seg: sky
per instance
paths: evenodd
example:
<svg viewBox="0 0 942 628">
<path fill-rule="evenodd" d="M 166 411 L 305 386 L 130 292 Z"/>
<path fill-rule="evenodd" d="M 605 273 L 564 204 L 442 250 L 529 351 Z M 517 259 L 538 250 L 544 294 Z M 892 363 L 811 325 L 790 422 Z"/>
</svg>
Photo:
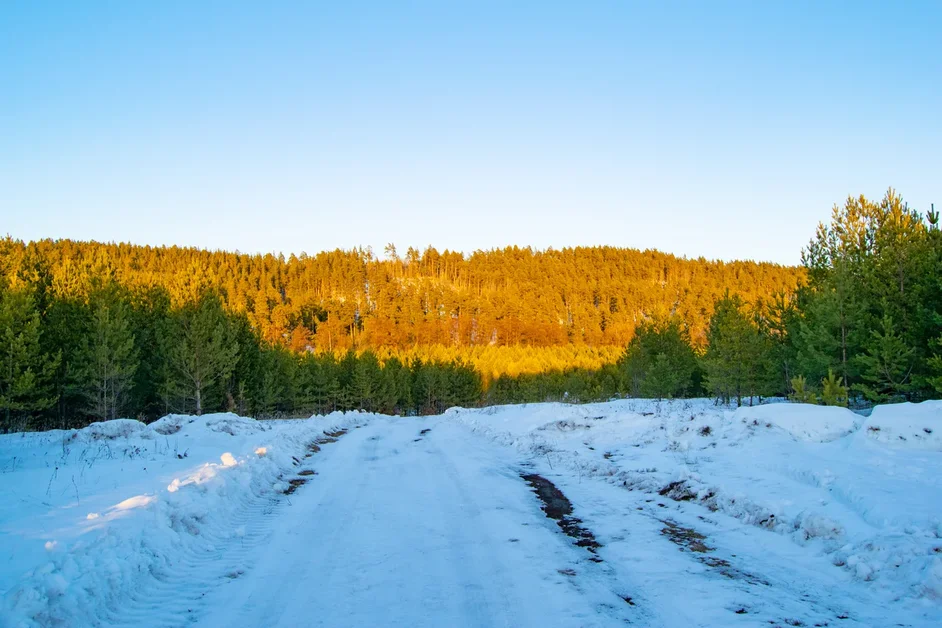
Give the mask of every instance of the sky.
<svg viewBox="0 0 942 628">
<path fill-rule="evenodd" d="M 891 185 L 919 211 L 942 203 L 942 2 L 785 1 L 719 2 L 502 2 L 242 2 L 238 1 L 84 2 L 9 0 L 0 4 L 0 231 L 18 239 L 65 238 L 292 254 L 363 246 L 381 255 L 386 244 L 465 251 L 514 245 L 538 248 L 597 245 L 658 249 L 685 256 L 797 263 L 818 222 L 850 194 L 880 198 Z"/>
</svg>

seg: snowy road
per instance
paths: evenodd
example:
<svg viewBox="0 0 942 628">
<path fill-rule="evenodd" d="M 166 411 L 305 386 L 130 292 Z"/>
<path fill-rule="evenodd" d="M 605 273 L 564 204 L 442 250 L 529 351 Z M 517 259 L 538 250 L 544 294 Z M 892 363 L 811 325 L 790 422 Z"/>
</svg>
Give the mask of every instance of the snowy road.
<svg viewBox="0 0 942 628">
<path fill-rule="evenodd" d="M 593 405 L 537 404 L 451 411 L 439 417 L 407 418 L 351 413 L 298 421 L 260 422 L 227 414 L 193 417 L 172 415 L 150 425 L 120 420 L 74 432 L 0 436 L 0 497 L 13 507 L 0 511 L 0 627 L 95 626 L 146 628 L 189 626 L 535 626 L 751 627 L 826 626 L 942 626 L 942 465 L 938 406 L 878 407 L 866 422 L 844 409 L 784 404 L 731 411 L 702 400 L 667 403 L 627 400 Z"/>
<path fill-rule="evenodd" d="M 441 422 L 377 420 L 360 429 L 354 429 L 311 459 L 318 474 L 291 496 L 291 506 L 283 511 L 272 537 L 258 549 L 257 564 L 204 599 L 203 626 L 259 626 L 600 626 L 621 624 L 631 608 L 604 583 L 604 566 L 589 562 L 590 553 L 574 545 L 541 513 L 538 500 L 519 476 L 519 469 L 507 450 L 471 436 L 464 429 Z"/>
</svg>

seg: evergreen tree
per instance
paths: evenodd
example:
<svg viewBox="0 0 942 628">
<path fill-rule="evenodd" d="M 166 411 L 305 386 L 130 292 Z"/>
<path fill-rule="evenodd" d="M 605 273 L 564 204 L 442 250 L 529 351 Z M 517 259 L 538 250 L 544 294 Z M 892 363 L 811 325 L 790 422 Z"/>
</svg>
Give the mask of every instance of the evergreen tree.
<svg viewBox="0 0 942 628">
<path fill-rule="evenodd" d="M 759 324 L 760 332 L 767 336 L 770 347 L 770 382 L 773 392 L 784 396 L 789 394 L 792 389 L 791 382 L 797 371 L 797 348 L 794 338 L 800 328 L 800 319 L 795 296 L 784 292 L 774 293 L 767 306 L 763 308 L 760 302 L 756 308 L 764 312 Z"/>
<path fill-rule="evenodd" d="M 831 406 L 841 406 L 846 407 L 848 404 L 848 391 L 847 387 L 843 385 L 842 380 L 831 370 L 826 378 L 822 379 L 822 389 L 821 400 L 824 405 Z"/>
<path fill-rule="evenodd" d="M 182 394 L 183 398 L 193 402 L 196 415 L 202 414 L 207 393 L 214 384 L 227 379 L 236 366 L 239 350 L 238 342 L 234 338 L 218 297 L 207 292 L 196 303 L 185 306 L 177 315 L 177 327 L 170 354 L 176 376 L 175 387 Z"/>
<path fill-rule="evenodd" d="M 739 295 L 727 295 L 716 304 L 707 335 L 708 345 L 702 361 L 705 374 L 705 385 L 714 396 L 726 403 L 735 397 L 737 405 L 741 405 L 743 396 L 767 395 L 770 385 L 768 378 L 770 360 L 768 343 L 762 336 L 754 322 L 744 311 L 744 305 Z"/>
<path fill-rule="evenodd" d="M 56 399 L 49 386 L 49 381 L 59 363 L 59 355 L 49 356 L 43 352 L 40 342 L 40 314 L 30 293 L 22 289 L 10 289 L 0 282 L 0 410 L 4 430 L 9 431 L 20 426 L 43 411 L 54 406 Z"/>
<path fill-rule="evenodd" d="M 128 305 L 120 296 L 114 285 L 97 289 L 90 297 L 89 306 L 91 314 L 88 332 L 82 337 L 76 357 L 76 380 L 85 399 L 88 413 L 100 420 L 116 419 L 127 407 L 139 361 Z"/>
<path fill-rule="evenodd" d="M 247 315 L 243 313 L 228 313 L 226 317 L 227 325 L 231 337 L 239 347 L 236 363 L 228 378 L 221 382 L 225 399 L 225 406 L 230 411 L 235 411 L 242 415 L 260 411 L 257 398 L 265 384 L 265 368 L 262 355 L 271 345 L 262 339 L 250 322 Z M 293 391 L 294 381 L 286 381 L 283 386 Z M 285 372 L 294 375 L 293 364 L 285 367 Z M 276 370 L 282 365 L 277 358 L 273 358 Z M 273 403 L 280 402 L 276 399 Z"/>
<path fill-rule="evenodd" d="M 843 383 L 873 400 L 924 395 L 928 391 L 929 341 L 942 329 L 936 316 L 942 306 L 938 273 L 942 268 L 942 253 L 931 216 L 928 229 L 921 215 L 908 207 L 891 188 L 878 204 L 863 197 L 849 198 L 843 207 L 834 207 L 830 225 L 819 225 L 817 234 L 803 253 L 803 262 L 808 270 L 809 284 L 803 299 L 805 320 L 798 338 L 802 372 L 814 378 L 823 378 L 829 367 L 840 373 Z M 892 320 L 892 329 L 887 327 L 887 320 Z"/>
<path fill-rule="evenodd" d="M 796 371 L 814 381 L 824 378 L 829 371 L 833 370 L 839 373 L 843 381 L 848 381 L 856 375 L 856 366 L 848 360 L 857 350 L 856 335 L 851 331 L 847 300 L 841 299 L 835 291 L 823 290 L 818 292 L 803 294 L 800 302 L 803 315 L 796 326 L 792 341 L 796 349 Z"/>
<path fill-rule="evenodd" d="M 256 414 L 262 416 L 270 415 L 275 412 L 289 412 L 295 409 L 295 403 L 294 386 L 296 382 L 296 362 L 294 358 L 286 349 L 276 346 L 265 346 L 260 353 L 258 386 L 253 396 L 254 400 L 253 406 Z"/>
<path fill-rule="evenodd" d="M 861 391 L 870 401 L 879 402 L 903 397 L 913 387 L 911 378 L 915 352 L 895 330 L 894 321 L 889 315 L 884 315 L 880 329 L 871 331 L 872 341 L 863 354 L 857 355 L 856 360 L 861 366 L 862 383 L 855 384 L 854 389 Z"/>
<path fill-rule="evenodd" d="M 662 398 L 684 397 L 692 390 L 694 374 L 697 368 L 697 357 L 690 344 L 687 332 L 677 318 L 667 319 L 650 319 L 640 324 L 621 361 L 629 392 L 634 396 Z"/>
<path fill-rule="evenodd" d="M 942 393 L 942 335 L 932 341 L 931 345 L 933 352 L 932 357 L 929 357 L 928 364 L 930 375 L 926 378 L 929 385 L 938 393 Z"/>
<path fill-rule="evenodd" d="M 416 405 L 417 414 L 436 414 L 444 410 L 443 395 L 447 387 L 443 377 L 444 372 L 433 363 L 416 360 L 411 365 L 413 384 L 413 398 Z"/>
<path fill-rule="evenodd" d="M 134 334 L 136 350 L 140 359 L 133 380 L 130 405 L 141 418 L 153 418 L 169 412 L 169 396 L 164 394 L 169 388 L 167 384 L 173 377 L 173 368 L 170 357 L 170 347 L 175 328 L 170 309 L 170 297 L 165 289 L 158 287 L 150 287 L 129 291 L 128 296 L 130 311 L 131 327 Z"/>
<path fill-rule="evenodd" d="M 412 409 L 411 376 L 409 369 L 395 356 L 386 360 L 382 369 L 382 377 L 384 382 L 382 389 L 384 396 L 378 404 L 378 410 L 386 414 L 407 413 Z"/>
<path fill-rule="evenodd" d="M 817 400 L 813 391 L 809 389 L 807 381 L 803 374 L 792 378 L 790 383 L 792 389 L 788 397 L 792 401 L 799 403 L 815 404 Z M 833 374 L 833 370 L 830 372 Z"/>
<path fill-rule="evenodd" d="M 361 404 L 355 388 L 354 379 L 358 359 L 354 350 L 348 350 L 337 364 L 336 369 L 336 374 L 338 382 L 338 393 L 336 405 L 338 410 L 347 411 L 359 408 Z"/>
<path fill-rule="evenodd" d="M 353 369 L 351 384 L 352 393 L 358 407 L 369 412 L 375 411 L 382 400 L 386 395 L 383 389 L 385 381 L 382 377 L 380 364 L 375 354 L 369 350 L 357 356 Z"/>
<path fill-rule="evenodd" d="M 462 407 L 473 407 L 479 404 L 482 394 L 482 381 L 480 375 L 470 366 L 458 361 L 454 361 L 447 364 L 437 366 L 445 371 L 447 394 L 444 395 L 443 404 L 444 408 L 457 406 Z"/>
</svg>

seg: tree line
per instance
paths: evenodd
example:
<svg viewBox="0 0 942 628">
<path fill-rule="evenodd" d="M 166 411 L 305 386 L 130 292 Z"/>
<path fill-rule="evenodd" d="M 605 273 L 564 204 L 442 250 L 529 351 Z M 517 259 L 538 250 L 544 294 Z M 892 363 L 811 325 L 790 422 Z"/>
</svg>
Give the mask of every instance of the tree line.
<svg viewBox="0 0 942 628">
<path fill-rule="evenodd" d="M 391 250 L 383 262 L 364 252 L 336 252 L 303 259 L 61 241 L 24 244 L 8 237 L 0 242 L 0 414 L 4 430 L 80 426 L 92 420 L 129 416 L 149 420 L 170 412 L 234 411 L 256 415 L 301 414 L 354 409 L 403 414 L 437 413 L 450 406 L 554 400 L 589 401 L 624 395 L 667 398 L 710 394 L 724 401 L 775 395 L 828 403 L 925 399 L 942 393 L 942 243 L 935 209 L 921 215 L 890 190 L 880 202 L 850 197 L 817 232 L 802 254 L 802 268 L 682 260 L 657 253 L 604 248 L 538 252 L 516 248 L 464 256 L 408 253 L 403 260 Z M 357 305 L 344 324 L 333 327 L 331 307 Z M 470 311 L 442 296 L 449 289 L 469 295 Z M 630 323 L 630 334 L 610 330 Z M 457 333 L 468 323 L 474 334 Z M 695 289 L 692 281 L 713 277 Z M 593 319 L 586 312 L 613 315 Z"/>
<path fill-rule="evenodd" d="M 0 423 L 3 431 L 79 427 L 90 422 L 130 416 L 149 421 L 171 412 L 190 413 L 225 410 L 256 416 L 298 415 L 357 409 L 394 414 L 434 414 L 454 405 L 474 406 L 481 402 L 482 378 L 475 369 L 459 360 L 425 361 L 418 357 L 405 363 L 391 355 L 382 364 L 374 352 L 300 353 L 263 341 L 244 314 L 227 313 L 219 296 L 209 290 L 180 308 L 173 308 L 165 290 L 131 291 L 118 284 L 95 282 L 86 299 L 50 298 L 41 281 L 17 287 L 0 285 L 0 332 L 4 348 L 0 361 Z"/>
<path fill-rule="evenodd" d="M 264 341 L 297 351 L 334 352 L 391 349 L 402 351 L 437 345 L 456 348 L 500 346 L 553 347 L 557 346 L 624 347 L 643 315 L 674 313 L 688 322 L 693 340 L 702 343 L 714 301 L 730 288 L 750 303 L 779 291 L 792 292 L 805 275 L 804 269 L 763 263 L 690 260 L 654 251 L 598 247 L 538 251 L 515 247 L 465 254 L 428 248 L 423 253 L 411 247 L 403 256 L 390 244 L 382 260 L 368 250 L 322 252 L 314 256 L 254 255 L 173 247 L 155 247 L 62 240 L 25 243 L 8 238 L 0 242 L 0 272 L 7 276 L 41 265 L 56 298 L 86 297 L 91 278 L 107 278 L 130 290 L 164 288 L 174 309 L 196 300 L 205 290 L 215 291 L 228 312 L 243 314 Z"/>
<path fill-rule="evenodd" d="M 892 188 L 878 203 L 862 196 L 848 198 L 843 206 L 834 206 L 830 222 L 821 224 L 801 256 L 808 278 L 794 293 L 777 293 L 770 299 L 747 303 L 737 294 L 725 293 L 716 303 L 706 331 L 706 342 L 701 352 L 696 350 L 684 320 L 651 318 L 640 326 L 622 361 L 629 394 L 648 396 L 714 395 L 721 400 L 742 402 L 743 397 L 785 395 L 800 401 L 846 406 L 851 399 L 863 403 L 924 400 L 942 395 L 942 234 L 939 229 L 939 214 L 933 207 L 924 215 L 908 206 Z"/>
</svg>

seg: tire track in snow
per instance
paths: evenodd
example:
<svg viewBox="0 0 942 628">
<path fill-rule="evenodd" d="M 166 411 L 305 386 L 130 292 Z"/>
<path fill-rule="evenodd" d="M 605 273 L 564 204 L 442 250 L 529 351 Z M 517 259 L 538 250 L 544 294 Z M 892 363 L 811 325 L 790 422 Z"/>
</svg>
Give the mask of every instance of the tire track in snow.
<svg viewBox="0 0 942 628">
<path fill-rule="evenodd" d="M 318 480 L 299 492 L 298 507 L 287 512 L 265 554 L 252 572 L 213 592 L 205 604 L 219 613 L 204 615 L 199 625 L 333 626 L 340 625 L 477 626 L 621 626 L 631 610 L 590 567 L 582 549 L 573 546 L 546 521 L 515 469 L 517 461 L 502 448 L 469 436 L 465 430 L 436 419 L 379 419 L 342 441 L 318 469 Z M 563 573 L 574 566 L 581 570 L 577 577 Z"/>
</svg>

